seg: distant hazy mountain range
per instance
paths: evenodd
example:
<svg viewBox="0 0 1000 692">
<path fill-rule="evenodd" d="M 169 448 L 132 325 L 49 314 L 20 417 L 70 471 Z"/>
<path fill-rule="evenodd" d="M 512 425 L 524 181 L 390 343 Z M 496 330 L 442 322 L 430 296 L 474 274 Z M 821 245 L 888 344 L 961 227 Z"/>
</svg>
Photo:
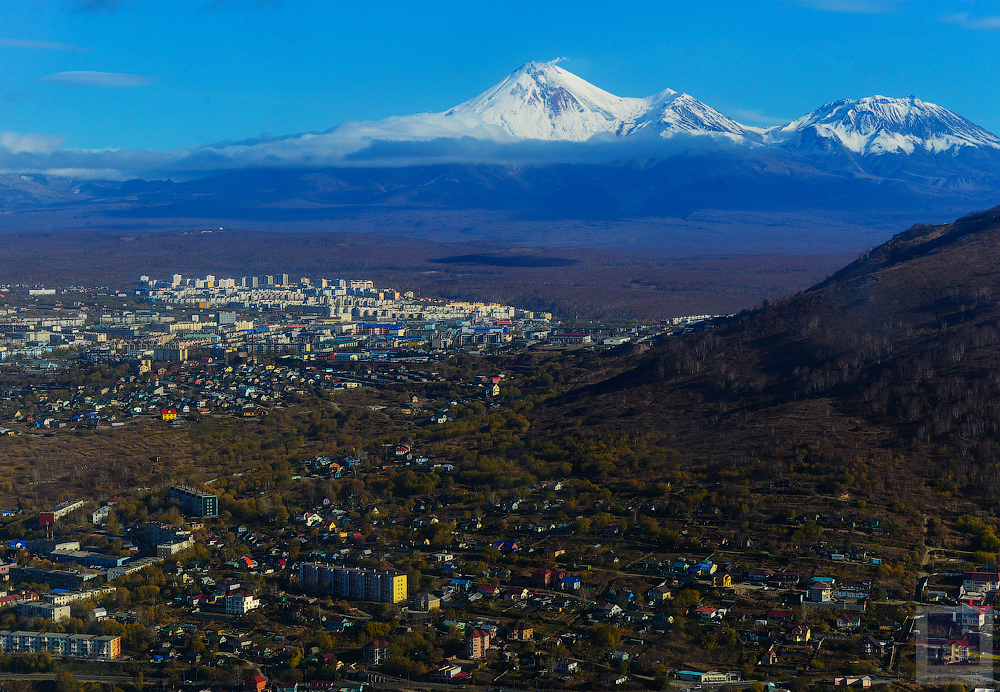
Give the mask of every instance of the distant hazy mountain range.
<svg viewBox="0 0 1000 692">
<path fill-rule="evenodd" d="M 941 221 L 1000 202 L 1000 138 L 955 113 L 912 97 L 897 99 L 880 96 L 832 102 L 785 125 L 768 128 L 746 126 L 690 96 L 669 89 L 644 99 L 611 95 L 552 63 L 529 63 L 478 96 L 446 111 L 340 125 L 324 132 L 246 142 L 224 143 L 177 152 L 50 150 L 5 152 L 0 141 L 0 167 L 15 174 L 0 176 L 0 230 L 47 228 L 166 228 L 225 225 L 274 230 L 352 230 L 444 240 L 501 240 L 514 243 L 604 247 L 673 253 L 726 252 L 827 252 L 865 249 L 911 223 Z"/>
</svg>

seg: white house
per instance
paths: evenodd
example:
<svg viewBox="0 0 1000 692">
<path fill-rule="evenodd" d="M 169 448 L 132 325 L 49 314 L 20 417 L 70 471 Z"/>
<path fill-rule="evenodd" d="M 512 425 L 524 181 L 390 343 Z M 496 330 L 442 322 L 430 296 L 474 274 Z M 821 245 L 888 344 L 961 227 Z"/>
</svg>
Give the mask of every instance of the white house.
<svg viewBox="0 0 1000 692">
<path fill-rule="evenodd" d="M 237 615 L 244 615 L 249 612 L 260 607 L 260 600 L 255 596 L 242 591 L 238 591 L 224 597 L 226 614 Z"/>
</svg>

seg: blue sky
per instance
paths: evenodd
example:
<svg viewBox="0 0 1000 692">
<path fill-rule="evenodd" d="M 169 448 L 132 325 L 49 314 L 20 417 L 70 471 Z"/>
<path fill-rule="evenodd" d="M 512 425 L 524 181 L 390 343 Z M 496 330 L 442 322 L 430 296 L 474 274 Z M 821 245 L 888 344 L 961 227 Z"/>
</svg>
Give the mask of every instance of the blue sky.
<svg viewBox="0 0 1000 692">
<path fill-rule="evenodd" d="M 998 45 L 1000 41 L 1000 0 L 783 0 L 672 2 L 633 2 L 625 9 L 611 2 L 507 2 L 503 3 L 305 0 L 0 0 L 0 131 L 9 143 L 33 132 L 51 147 L 169 150 L 231 140 L 323 130 L 343 122 L 446 109 L 476 95 L 527 61 L 566 58 L 560 66 L 619 96 L 645 96 L 667 88 L 684 91 L 743 122 L 762 125 L 786 122 L 835 99 L 871 95 L 916 96 L 956 111 L 992 131 L 1000 132 Z"/>
</svg>

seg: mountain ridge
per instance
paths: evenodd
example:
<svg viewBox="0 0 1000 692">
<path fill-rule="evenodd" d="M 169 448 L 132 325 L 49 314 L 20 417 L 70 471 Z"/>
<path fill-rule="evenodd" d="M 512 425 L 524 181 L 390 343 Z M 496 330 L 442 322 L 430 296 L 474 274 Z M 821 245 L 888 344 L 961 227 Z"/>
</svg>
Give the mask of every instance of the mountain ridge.
<svg viewBox="0 0 1000 692">
<path fill-rule="evenodd" d="M 350 124 L 307 136 L 217 144 L 171 160 L 192 162 L 186 174 L 167 181 L 150 174 L 135 180 L 70 179 L 45 173 L 0 175 L 0 232 L 33 229 L 236 227 L 294 231 L 347 231 L 453 241 L 472 240 L 630 250 L 663 254 L 860 252 L 919 218 L 938 223 L 968 210 L 993 207 L 1000 196 L 1000 139 L 962 117 L 918 99 L 871 98 L 831 102 L 814 113 L 777 128 L 747 127 L 685 93 L 667 89 L 645 98 L 619 98 L 554 65 L 530 62 L 478 96 L 444 112 Z M 85 170 L 94 162 L 80 160 L 56 170 Z"/>
<path fill-rule="evenodd" d="M 836 149 L 864 156 L 872 155 L 955 152 L 966 147 L 1000 150 L 1000 138 L 965 118 L 936 104 L 924 102 L 914 96 L 895 98 L 878 95 L 856 99 L 839 99 L 782 125 L 765 128 L 746 126 L 686 93 L 668 89 L 644 98 L 621 97 L 599 88 L 553 63 L 534 62 L 524 65 L 476 97 L 443 112 L 444 117 L 474 117 L 502 129 L 514 138 L 527 139 L 583 141 L 606 133 L 625 138 L 649 128 L 664 138 L 680 134 L 723 136 L 746 146 L 777 146 L 802 153 L 827 154 Z"/>
<path fill-rule="evenodd" d="M 811 288 L 720 321 L 704 332 L 662 342 L 649 351 L 612 366 L 608 376 L 585 384 L 555 401 L 547 415 L 553 420 L 573 416 L 584 429 L 633 435 L 656 429 L 676 436 L 678 446 L 721 468 L 749 468 L 753 474 L 795 469 L 840 480 L 862 494 L 879 479 L 858 477 L 857 468 L 882 454 L 911 469 L 924 482 L 950 477 L 966 493 L 991 501 L 1000 483 L 1000 378 L 996 374 L 1000 365 L 1000 299 L 1000 206 L 940 225 L 919 224 L 899 234 Z"/>
</svg>

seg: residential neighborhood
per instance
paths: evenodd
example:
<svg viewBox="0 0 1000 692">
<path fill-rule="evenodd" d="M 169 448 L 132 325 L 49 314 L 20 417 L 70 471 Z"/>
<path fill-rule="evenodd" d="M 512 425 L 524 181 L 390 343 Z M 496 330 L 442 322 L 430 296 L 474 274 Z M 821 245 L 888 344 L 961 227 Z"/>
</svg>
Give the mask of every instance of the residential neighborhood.
<svg viewBox="0 0 1000 692">
<path fill-rule="evenodd" d="M 595 442 L 569 420 L 554 441 L 531 440 L 531 409 L 576 376 L 563 359 L 617 357 L 688 330 L 712 328 L 708 315 L 656 325 L 559 325 L 551 316 L 500 306 L 432 303 L 360 282 L 297 281 L 278 275 L 261 280 L 147 279 L 130 293 L 97 296 L 97 310 L 74 294 L 28 296 L 6 312 L 8 320 L 63 335 L 34 355 L 12 341 L 0 369 L 0 416 L 9 474 L 0 483 L 1 590 L 0 673 L 32 655 L 54 657 L 36 665 L 53 675 L 69 662 L 82 675 L 88 662 L 169 688 L 350 689 L 386 685 L 569 689 L 659 689 L 705 687 L 794 689 L 801 679 L 820 685 L 878 686 L 895 676 L 977 675 L 988 654 L 993 599 L 1000 583 L 995 552 L 986 549 L 991 529 L 977 516 L 926 517 L 901 504 L 876 509 L 841 489 L 821 496 L 804 472 L 762 472 L 743 484 L 684 468 L 665 437 L 624 435 Z M 65 312 L 73 324 L 45 322 Z M 803 446 L 803 469 L 815 451 Z"/>
</svg>

